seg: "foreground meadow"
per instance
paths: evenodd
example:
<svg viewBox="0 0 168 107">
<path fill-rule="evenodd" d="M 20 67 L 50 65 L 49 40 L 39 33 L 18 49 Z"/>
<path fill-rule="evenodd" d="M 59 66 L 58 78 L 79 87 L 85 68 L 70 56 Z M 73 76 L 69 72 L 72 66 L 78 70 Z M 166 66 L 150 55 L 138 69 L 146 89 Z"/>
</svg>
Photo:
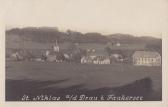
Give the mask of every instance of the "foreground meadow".
<svg viewBox="0 0 168 107">
<path fill-rule="evenodd" d="M 140 67 L 134 66 L 130 64 L 112 64 L 108 65 L 78 64 L 75 63 L 71 64 L 64 63 L 42 62 L 23 62 L 6 62 L 6 101 L 14 101 L 21 100 L 21 97 L 25 94 L 32 96 L 44 94 L 51 95 L 62 96 L 66 94 L 83 94 L 94 95 L 115 94 L 120 95 L 118 94 L 137 95 L 145 95 L 145 100 L 161 100 L 162 80 L 162 76 L 161 67 L 146 67 L 142 66 Z M 141 85 L 135 81 L 147 78 Z"/>
</svg>

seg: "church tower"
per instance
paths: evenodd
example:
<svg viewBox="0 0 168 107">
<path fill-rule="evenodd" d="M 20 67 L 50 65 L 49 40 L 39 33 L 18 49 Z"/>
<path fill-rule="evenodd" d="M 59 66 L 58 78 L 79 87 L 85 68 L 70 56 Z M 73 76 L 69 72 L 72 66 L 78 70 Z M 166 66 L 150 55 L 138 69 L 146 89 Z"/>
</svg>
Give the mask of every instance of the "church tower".
<svg viewBox="0 0 168 107">
<path fill-rule="evenodd" d="M 57 40 L 56 41 L 53 46 L 53 51 L 55 52 L 59 52 L 59 48 Z"/>
</svg>

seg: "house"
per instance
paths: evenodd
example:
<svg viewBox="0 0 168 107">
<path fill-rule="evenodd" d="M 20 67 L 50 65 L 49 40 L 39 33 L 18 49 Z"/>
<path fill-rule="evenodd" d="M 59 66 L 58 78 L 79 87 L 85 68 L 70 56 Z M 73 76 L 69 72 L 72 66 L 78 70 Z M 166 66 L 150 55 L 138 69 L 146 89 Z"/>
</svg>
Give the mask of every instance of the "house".
<svg viewBox="0 0 168 107">
<path fill-rule="evenodd" d="M 122 55 L 120 54 L 114 53 L 110 55 L 111 62 L 123 62 L 123 60 L 124 60 Z"/>
<path fill-rule="evenodd" d="M 58 44 L 56 40 L 56 43 L 52 46 L 52 50 L 49 51 L 48 49 L 45 54 L 46 58 L 47 61 L 52 62 L 62 62 L 64 60 L 64 56 L 63 53 L 60 52 L 60 49 Z"/>
<path fill-rule="evenodd" d="M 64 58 L 64 54 L 60 52 L 50 51 L 46 57 L 46 60 L 50 62 L 63 62 Z"/>
<path fill-rule="evenodd" d="M 106 56 L 94 56 L 96 57 L 90 56 L 85 56 L 81 58 L 81 63 L 84 64 L 110 64 L 110 58 L 109 58 Z"/>
<path fill-rule="evenodd" d="M 16 53 L 12 53 L 10 57 L 10 60 L 17 61 L 23 60 L 23 56 L 21 56 L 19 52 L 14 52 Z"/>
<path fill-rule="evenodd" d="M 47 59 L 46 60 L 50 62 L 55 62 L 56 60 L 56 55 L 51 55 L 47 56 Z"/>
<path fill-rule="evenodd" d="M 161 66 L 161 57 L 159 53 L 158 52 L 148 51 L 137 51 L 133 54 L 132 58 L 133 56 L 133 64 L 137 66 Z"/>
<path fill-rule="evenodd" d="M 89 56 L 85 56 L 81 58 L 81 63 L 84 64 L 92 64 L 93 62 L 93 58 Z"/>
<path fill-rule="evenodd" d="M 81 63 L 86 63 L 91 64 L 89 63 L 96 64 L 110 64 L 110 59 L 108 54 L 106 50 L 105 49 L 105 45 L 100 45 L 100 47 L 95 44 L 90 44 L 90 46 L 80 45 L 81 50 L 82 49 L 85 49 L 86 51 L 86 56 L 85 56 L 81 58 Z"/>
<path fill-rule="evenodd" d="M 110 58 L 109 58 L 106 56 L 95 56 L 97 57 L 93 58 L 93 64 L 110 64 Z"/>
</svg>

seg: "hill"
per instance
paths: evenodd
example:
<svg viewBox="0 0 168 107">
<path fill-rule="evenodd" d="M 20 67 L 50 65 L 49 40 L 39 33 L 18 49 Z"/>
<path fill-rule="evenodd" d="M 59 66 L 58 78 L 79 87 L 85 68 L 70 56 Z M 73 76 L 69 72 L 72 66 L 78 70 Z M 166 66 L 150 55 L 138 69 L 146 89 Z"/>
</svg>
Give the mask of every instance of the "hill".
<svg viewBox="0 0 168 107">
<path fill-rule="evenodd" d="M 93 32 L 86 33 L 84 34 L 80 32 L 69 30 L 68 30 L 65 32 L 59 31 L 58 28 L 54 27 L 28 27 L 24 28 L 16 28 L 9 30 L 6 31 L 6 48 L 16 48 L 22 47 L 24 48 L 25 46 L 30 45 L 29 47 L 44 47 L 49 45 L 53 43 L 57 40 L 59 44 L 70 43 L 78 43 L 95 44 L 104 45 L 110 42 L 110 43 L 114 44 L 118 42 L 122 44 L 126 44 L 127 47 L 134 46 L 134 47 L 138 44 L 145 45 L 145 49 L 146 48 L 149 50 L 155 50 L 161 53 L 161 48 L 162 40 L 157 38 L 149 37 L 145 36 L 141 37 L 137 37 L 133 35 L 127 34 L 120 34 L 120 33 L 108 35 L 102 35 L 101 33 Z"/>
</svg>

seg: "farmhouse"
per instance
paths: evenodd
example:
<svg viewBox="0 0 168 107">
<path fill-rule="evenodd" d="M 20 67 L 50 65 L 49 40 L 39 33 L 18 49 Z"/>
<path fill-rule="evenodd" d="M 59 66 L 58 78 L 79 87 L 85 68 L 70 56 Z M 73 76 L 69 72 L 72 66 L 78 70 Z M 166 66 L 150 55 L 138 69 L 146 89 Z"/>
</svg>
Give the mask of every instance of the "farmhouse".
<svg viewBox="0 0 168 107">
<path fill-rule="evenodd" d="M 159 53 L 158 52 L 146 51 L 137 51 L 133 54 L 132 58 L 133 56 L 133 64 L 139 66 L 161 66 L 161 57 Z"/>
</svg>

